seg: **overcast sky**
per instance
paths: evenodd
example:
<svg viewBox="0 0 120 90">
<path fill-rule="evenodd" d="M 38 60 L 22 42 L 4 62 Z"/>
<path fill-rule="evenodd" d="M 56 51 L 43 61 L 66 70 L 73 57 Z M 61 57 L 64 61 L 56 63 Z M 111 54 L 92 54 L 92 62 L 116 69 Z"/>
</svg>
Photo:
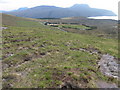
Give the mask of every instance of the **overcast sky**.
<svg viewBox="0 0 120 90">
<path fill-rule="evenodd" d="M 117 14 L 118 14 L 118 3 L 120 0 L 0 0 L 0 10 L 5 10 L 10 11 L 8 10 L 13 10 L 17 9 L 21 7 L 30 7 L 28 8 L 42 5 L 52 5 L 62 7 L 69 7 L 75 4 L 88 4 L 90 7 L 95 8 L 105 9 L 110 10 Z"/>
</svg>

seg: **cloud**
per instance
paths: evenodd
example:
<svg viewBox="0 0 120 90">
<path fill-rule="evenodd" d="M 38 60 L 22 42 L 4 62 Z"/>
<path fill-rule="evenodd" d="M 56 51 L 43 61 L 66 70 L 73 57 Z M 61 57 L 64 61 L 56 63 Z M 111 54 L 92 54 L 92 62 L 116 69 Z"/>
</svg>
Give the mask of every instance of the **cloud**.
<svg viewBox="0 0 120 90">
<path fill-rule="evenodd" d="M 5 0 L 0 0 L 0 3 L 9 3 L 9 1 Z"/>
<path fill-rule="evenodd" d="M 7 3 L 9 2 L 1 1 L 0 2 L 1 3 Z"/>
</svg>

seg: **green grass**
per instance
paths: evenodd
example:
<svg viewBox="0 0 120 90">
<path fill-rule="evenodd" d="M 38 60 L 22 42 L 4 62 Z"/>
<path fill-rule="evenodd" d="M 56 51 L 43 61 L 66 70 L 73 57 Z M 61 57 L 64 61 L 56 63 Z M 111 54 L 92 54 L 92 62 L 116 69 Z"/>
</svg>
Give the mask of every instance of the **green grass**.
<svg viewBox="0 0 120 90">
<path fill-rule="evenodd" d="M 39 27 L 39 25 L 40 25 L 36 19 L 30 19 L 28 18 L 24 19 L 26 18 L 11 16 L 13 15 L 2 14 L 2 23 L 4 26 L 7 25 L 12 26 L 25 27 Z"/>
<path fill-rule="evenodd" d="M 116 57 L 118 57 L 118 43 L 116 39 L 109 39 L 87 35 L 65 32 L 59 30 L 52 27 L 46 26 L 41 25 L 39 22 L 33 21 L 23 21 L 25 20 L 18 22 L 15 26 L 5 25 L 9 28 L 5 30 L 3 30 L 3 58 L 4 56 L 3 65 L 7 64 L 11 66 L 7 69 L 3 70 L 3 78 L 7 78 L 8 82 L 3 82 L 4 87 L 7 87 L 7 84 L 12 84 L 14 89 L 15 88 L 33 88 L 37 87 L 44 88 L 59 87 L 63 82 L 67 81 L 67 77 L 72 82 L 77 82 L 85 87 L 90 87 L 88 88 L 96 87 L 94 80 L 103 80 L 112 82 L 116 82 L 116 80 L 112 80 L 110 81 L 109 77 L 102 75 L 98 69 L 98 67 L 97 63 L 100 57 L 96 54 L 92 55 L 91 54 L 87 52 L 83 52 L 79 50 L 72 50 L 69 48 L 77 48 L 75 49 L 84 48 L 93 48 L 97 49 L 101 52 L 103 53 L 107 53 Z M 8 56 L 9 54 L 13 54 L 12 56 Z"/>
<path fill-rule="evenodd" d="M 81 29 L 90 29 L 90 27 L 88 27 L 81 25 L 73 25 L 69 24 L 65 24 L 63 25 L 59 25 L 60 28 L 65 28 L 78 29 L 78 30 Z"/>
</svg>

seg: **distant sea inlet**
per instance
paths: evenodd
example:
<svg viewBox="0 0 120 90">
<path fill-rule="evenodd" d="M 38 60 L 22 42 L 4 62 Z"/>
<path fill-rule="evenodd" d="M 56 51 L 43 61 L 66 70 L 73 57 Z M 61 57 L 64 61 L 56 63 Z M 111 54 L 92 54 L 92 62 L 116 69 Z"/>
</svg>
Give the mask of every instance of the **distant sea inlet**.
<svg viewBox="0 0 120 90">
<path fill-rule="evenodd" d="M 96 19 L 107 19 L 118 20 L 118 16 L 97 16 L 95 17 L 89 17 L 87 18 Z"/>
</svg>

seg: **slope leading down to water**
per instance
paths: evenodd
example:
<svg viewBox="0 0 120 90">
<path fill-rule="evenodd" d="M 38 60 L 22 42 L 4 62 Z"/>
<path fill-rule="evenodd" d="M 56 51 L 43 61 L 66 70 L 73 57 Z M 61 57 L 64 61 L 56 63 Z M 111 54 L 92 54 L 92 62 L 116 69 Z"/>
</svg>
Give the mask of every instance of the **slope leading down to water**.
<svg viewBox="0 0 120 90">
<path fill-rule="evenodd" d="M 3 27 L 8 27 L 2 31 L 3 35 L 2 37 L 3 43 L 1 48 L 3 53 L 2 56 L 3 62 L 2 60 L 3 74 L 3 87 L 6 88 L 61 88 L 94 88 L 98 87 L 102 88 L 102 86 L 101 82 L 105 83 L 106 87 L 113 86 L 113 87 L 117 87 L 117 85 L 118 79 L 113 77 L 106 76 L 101 72 L 100 71 L 98 63 L 99 62 L 101 58 L 98 54 L 98 53 L 102 55 L 107 53 L 108 54 L 113 56 L 118 59 L 118 53 L 117 55 L 118 49 L 118 44 L 117 39 L 109 39 L 101 37 L 91 36 L 90 35 L 74 33 L 61 31 L 58 29 L 54 27 L 42 25 L 42 20 L 30 19 L 21 18 L 13 16 L 3 14 Z M 92 53 L 95 51 L 100 51 L 97 53 Z M 14 23 L 14 22 L 18 22 L 19 23 Z"/>
</svg>

